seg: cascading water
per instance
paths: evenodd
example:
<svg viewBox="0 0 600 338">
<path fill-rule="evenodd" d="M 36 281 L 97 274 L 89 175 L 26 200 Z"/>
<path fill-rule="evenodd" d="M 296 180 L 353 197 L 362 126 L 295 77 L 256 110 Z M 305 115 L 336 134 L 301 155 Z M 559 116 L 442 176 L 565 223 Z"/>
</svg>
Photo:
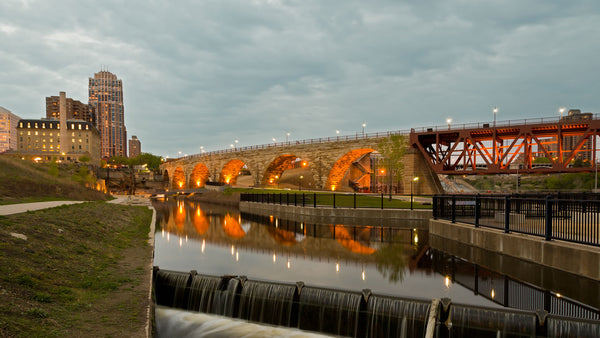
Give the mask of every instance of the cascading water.
<svg viewBox="0 0 600 338">
<path fill-rule="evenodd" d="M 187 285 L 191 273 L 172 272 L 170 271 L 159 270 L 155 275 L 155 295 L 157 304 L 178 308 L 187 309 L 187 300 L 186 291 L 188 291 Z"/>
<path fill-rule="evenodd" d="M 239 318 L 247 320 L 276 325 L 291 326 L 291 319 L 294 296 L 297 286 L 253 281 L 245 281 L 240 295 Z"/>
<path fill-rule="evenodd" d="M 573 319 L 566 320 L 565 318 L 547 317 L 548 325 L 548 337 L 600 337 L 600 326 L 597 321 L 585 320 L 571 320 Z"/>
<path fill-rule="evenodd" d="M 358 331 L 359 318 L 362 295 L 348 292 L 308 287 L 304 287 L 300 293 L 299 301 L 298 328 L 313 331 L 330 333 L 338 335 L 351 336 L 356 336 Z"/>
<path fill-rule="evenodd" d="M 212 307 L 206 312 L 230 317 L 234 317 L 235 311 L 236 301 L 236 295 L 238 291 L 239 281 L 238 279 L 228 277 L 224 277 L 221 281 L 217 290 L 215 290 L 212 301 Z"/>
<path fill-rule="evenodd" d="M 221 278 L 219 277 L 210 276 L 196 275 L 192 281 L 190 288 L 188 305 L 187 309 L 189 310 L 208 313 L 212 308 L 214 294 L 221 282 Z"/>
<path fill-rule="evenodd" d="M 451 305 L 450 316 L 451 330 L 452 334 L 461 337 L 488 337 L 494 335 L 505 337 L 529 337 L 536 336 L 536 322 L 537 318 L 535 314 L 522 312 L 510 311 L 505 311 L 498 309 L 488 309 L 476 307 L 457 305 Z"/>
<path fill-rule="evenodd" d="M 367 337 L 381 337 L 385 336 L 392 337 L 419 337 L 424 335 L 427 318 L 430 307 L 430 302 L 411 300 L 406 300 L 388 297 L 378 296 L 370 296 L 367 305 Z"/>
</svg>

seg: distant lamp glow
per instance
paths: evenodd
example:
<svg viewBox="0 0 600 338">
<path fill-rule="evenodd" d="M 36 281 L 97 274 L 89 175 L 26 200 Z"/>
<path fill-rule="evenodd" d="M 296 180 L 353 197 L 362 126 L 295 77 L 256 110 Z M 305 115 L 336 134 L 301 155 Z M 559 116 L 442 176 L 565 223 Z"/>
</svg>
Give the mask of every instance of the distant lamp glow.
<svg viewBox="0 0 600 338">
<path fill-rule="evenodd" d="M 450 129 L 452 121 L 452 120 L 451 118 L 447 118 L 446 121 L 447 125 L 448 123 L 448 128 Z"/>
<path fill-rule="evenodd" d="M 450 278 L 447 276 L 445 276 L 444 285 L 445 283 L 446 288 L 449 288 L 450 286 Z"/>
<path fill-rule="evenodd" d="M 339 272 L 340 271 L 339 262 L 336 262 L 336 272 Z"/>
<path fill-rule="evenodd" d="M 273 253 L 273 258 L 272 256 L 273 262 L 274 264 L 276 261 L 276 253 Z"/>
<path fill-rule="evenodd" d="M 336 187 L 337 186 L 333 185 L 331 187 L 331 191 L 335 191 Z"/>
</svg>

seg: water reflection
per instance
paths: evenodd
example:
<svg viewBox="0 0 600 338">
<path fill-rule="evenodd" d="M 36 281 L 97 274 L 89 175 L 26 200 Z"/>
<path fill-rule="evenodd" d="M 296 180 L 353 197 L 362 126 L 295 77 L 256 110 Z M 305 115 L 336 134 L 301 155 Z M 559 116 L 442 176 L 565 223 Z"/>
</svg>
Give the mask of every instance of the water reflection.
<svg viewBox="0 0 600 338">
<path fill-rule="evenodd" d="M 196 270 L 200 273 L 212 275 L 244 275 L 252 279 L 294 283 L 301 280 L 308 285 L 354 290 L 371 289 L 374 293 L 425 299 L 448 297 L 457 303 L 496 307 L 507 306 L 528 310 L 547 308 L 552 313 L 586 312 L 585 318 L 596 318 L 600 316 L 594 306 L 586 306 L 570 300 L 564 303 L 572 291 L 561 289 L 561 294 L 553 293 L 489 270 L 431 248 L 427 231 L 408 228 L 339 224 L 319 224 L 246 214 L 226 207 L 169 200 L 155 205 L 157 212 L 157 227 L 155 264 L 162 269 L 182 271 Z M 600 288 L 597 283 L 587 283 L 587 295 L 597 295 Z"/>
</svg>

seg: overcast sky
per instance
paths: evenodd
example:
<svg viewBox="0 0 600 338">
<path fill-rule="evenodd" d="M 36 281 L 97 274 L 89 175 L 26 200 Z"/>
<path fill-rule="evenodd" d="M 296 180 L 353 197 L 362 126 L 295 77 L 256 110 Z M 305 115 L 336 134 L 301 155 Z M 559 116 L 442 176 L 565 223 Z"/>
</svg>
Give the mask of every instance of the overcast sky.
<svg viewBox="0 0 600 338">
<path fill-rule="evenodd" d="M 225 149 L 238 138 L 240 147 L 284 140 L 289 131 L 291 140 L 335 136 L 337 128 L 342 135 L 362 133 L 362 122 L 367 122 L 366 133 L 444 124 L 448 117 L 458 124 L 493 120 L 492 107 L 498 106 L 497 120 L 558 116 L 559 106 L 600 113 L 600 1 L 526 1 L 480 1 L 476 0 L 420 1 L 289 1 L 267 0 L 162 1 L 2 0 L 0 4 L 0 105 L 23 118 L 45 117 L 45 97 L 66 91 L 68 97 L 87 103 L 88 77 L 105 68 L 123 80 L 125 120 L 129 138 L 137 134 L 144 152 L 173 157 L 181 153 L 198 154 L 201 145 L 207 150 Z"/>
</svg>

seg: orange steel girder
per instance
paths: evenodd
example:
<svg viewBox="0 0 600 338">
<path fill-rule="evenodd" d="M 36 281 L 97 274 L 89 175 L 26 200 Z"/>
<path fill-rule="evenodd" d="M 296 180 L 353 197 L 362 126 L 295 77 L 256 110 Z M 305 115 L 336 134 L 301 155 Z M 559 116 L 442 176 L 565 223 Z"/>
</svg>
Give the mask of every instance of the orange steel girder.
<svg viewBox="0 0 600 338">
<path fill-rule="evenodd" d="M 441 130 L 422 132 L 410 132 L 410 144 L 420 151 L 436 173 L 441 174 L 502 174 L 519 172 L 525 173 L 589 172 L 594 170 L 597 160 L 596 150 L 600 127 L 600 120 L 557 121 L 550 123 L 543 123 L 501 126 L 489 128 L 470 128 Z M 577 155 L 584 156 L 592 161 L 588 166 L 576 168 L 570 165 Z M 534 162 L 535 157 L 547 157 L 549 164 L 537 165 Z M 572 142 L 564 142 L 567 138 Z"/>
</svg>

